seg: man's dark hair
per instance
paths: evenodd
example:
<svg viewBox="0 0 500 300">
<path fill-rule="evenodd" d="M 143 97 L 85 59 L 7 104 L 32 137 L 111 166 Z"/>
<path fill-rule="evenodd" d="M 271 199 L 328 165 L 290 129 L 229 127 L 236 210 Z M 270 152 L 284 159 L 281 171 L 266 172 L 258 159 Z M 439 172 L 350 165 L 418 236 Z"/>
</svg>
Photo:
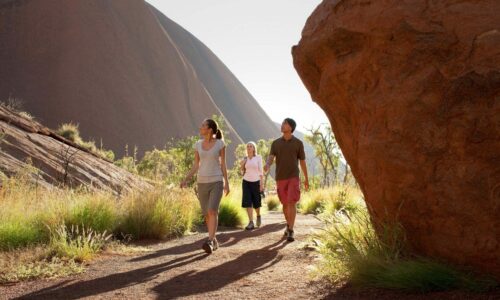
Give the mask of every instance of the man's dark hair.
<svg viewBox="0 0 500 300">
<path fill-rule="evenodd" d="M 296 127 L 296 123 L 293 119 L 289 118 L 286 118 L 284 121 L 290 125 L 292 129 L 292 133 L 294 132 Z"/>
</svg>

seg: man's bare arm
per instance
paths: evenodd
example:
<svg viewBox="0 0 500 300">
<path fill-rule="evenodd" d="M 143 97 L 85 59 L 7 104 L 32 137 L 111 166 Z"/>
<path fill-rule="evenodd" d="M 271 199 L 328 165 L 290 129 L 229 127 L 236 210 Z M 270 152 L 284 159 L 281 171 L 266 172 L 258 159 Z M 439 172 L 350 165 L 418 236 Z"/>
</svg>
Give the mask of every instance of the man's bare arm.
<svg viewBox="0 0 500 300">
<path fill-rule="evenodd" d="M 273 164 L 275 156 L 270 154 L 268 157 L 268 158 L 264 167 L 264 171 L 266 174 L 269 170 L 271 165 Z"/>
<path fill-rule="evenodd" d="M 309 186 L 308 175 L 306 161 L 304 160 L 300 160 L 300 165 L 302 172 L 304 176 L 304 187 L 306 191 L 309 190 Z"/>
</svg>

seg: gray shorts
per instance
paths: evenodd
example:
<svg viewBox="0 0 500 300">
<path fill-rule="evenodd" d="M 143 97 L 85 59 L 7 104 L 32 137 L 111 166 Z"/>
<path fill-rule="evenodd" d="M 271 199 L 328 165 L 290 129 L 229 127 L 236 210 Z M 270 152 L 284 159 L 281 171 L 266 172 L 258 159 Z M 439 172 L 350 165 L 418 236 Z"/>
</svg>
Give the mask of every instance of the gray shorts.
<svg viewBox="0 0 500 300">
<path fill-rule="evenodd" d="M 218 182 L 206 183 L 198 183 L 198 197 L 202 211 L 203 215 L 207 215 L 209 209 L 218 212 L 219 207 L 223 193 L 223 181 L 216 181 Z"/>
</svg>

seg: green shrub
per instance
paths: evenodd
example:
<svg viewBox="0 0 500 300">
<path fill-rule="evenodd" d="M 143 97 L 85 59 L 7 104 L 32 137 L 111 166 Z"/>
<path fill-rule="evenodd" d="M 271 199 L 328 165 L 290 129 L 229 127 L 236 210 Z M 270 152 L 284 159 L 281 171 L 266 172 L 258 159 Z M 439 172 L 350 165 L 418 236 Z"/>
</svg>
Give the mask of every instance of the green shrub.
<svg viewBox="0 0 500 300">
<path fill-rule="evenodd" d="M 131 173 L 136 174 L 138 174 L 137 166 L 136 162 L 134 158 L 130 156 L 125 156 L 120 159 L 115 161 L 114 164 L 119 167 L 124 169 Z"/>
<path fill-rule="evenodd" d="M 43 236 L 40 230 L 36 225 L 31 222 L 26 222 L 21 219 L 17 221 L 2 221 L 0 224 L 0 250 L 5 250 L 16 249 L 22 247 L 24 247 L 42 242 Z"/>
</svg>

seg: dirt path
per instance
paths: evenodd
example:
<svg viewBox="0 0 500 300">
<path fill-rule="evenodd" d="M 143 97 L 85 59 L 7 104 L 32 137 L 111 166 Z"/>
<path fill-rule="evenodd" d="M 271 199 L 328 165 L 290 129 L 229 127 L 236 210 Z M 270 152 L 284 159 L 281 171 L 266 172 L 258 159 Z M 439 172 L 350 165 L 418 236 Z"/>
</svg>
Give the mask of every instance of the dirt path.
<svg viewBox="0 0 500 300">
<path fill-rule="evenodd" d="M 269 213 L 263 217 L 263 226 L 251 232 L 231 229 L 222 233 L 217 237 L 222 247 L 211 255 L 206 255 L 200 248 L 207 234 L 201 233 L 154 245 L 152 251 L 135 257 L 109 256 L 91 264 L 86 273 L 68 278 L 52 280 L 45 280 L 23 283 L 7 287 L 0 287 L 0 298 L 51 299 L 74 299 L 87 297 L 97 299 L 125 298 L 130 299 L 208 298 L 217 299 L 291 299 L 306 299 L 317 298 L 317 290 L 310 285 L 308 270 L 314 259 L 314 253 L 304 249 L 306 238 L 313 229 L 321 226 L 320 222 L 310 216 L 298 216 L 296 230 L 296 241 L 288 244 L 282 237 L 285 226 L 281 213 Z"/>
</svg>

